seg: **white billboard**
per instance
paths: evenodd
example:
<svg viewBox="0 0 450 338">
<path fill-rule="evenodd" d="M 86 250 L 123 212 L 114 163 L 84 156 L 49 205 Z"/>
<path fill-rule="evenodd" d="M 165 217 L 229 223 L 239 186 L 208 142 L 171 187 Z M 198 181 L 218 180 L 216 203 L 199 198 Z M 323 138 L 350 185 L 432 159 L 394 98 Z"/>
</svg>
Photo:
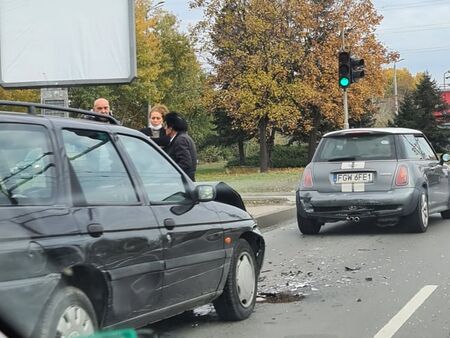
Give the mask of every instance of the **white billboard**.
<svg viewBox="0 0 450 338">
<path fill-rule="evenodd" d="M 136 75 L 136 52 L 134 14 L 134 0 L 0 0 L 0 86 L 12 88 L 25 87 L 45 87 L 84 84 L 130 83 Z"/>
</svg>

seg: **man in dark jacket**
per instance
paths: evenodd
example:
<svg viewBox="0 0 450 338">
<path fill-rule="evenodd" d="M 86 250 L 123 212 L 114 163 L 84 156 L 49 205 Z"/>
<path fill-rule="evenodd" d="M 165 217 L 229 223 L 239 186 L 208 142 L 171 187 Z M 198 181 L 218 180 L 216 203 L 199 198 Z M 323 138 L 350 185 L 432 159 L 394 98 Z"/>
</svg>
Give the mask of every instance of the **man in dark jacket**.
<svg viewBox="0 0 450 338">
<path fill-rule="evenodd" d="M 187 121 L 176 112 L 171 112 L 165 116 L 166 130 L 166 135 L 170 137 L 170 143 L 165 149 L 166 153 L 178 164 L 193 181 L 195 181 L 195 173 L 197 165 L 197 154 L 195 144 L 191 137 L 187 133 L 188 126 Z"/>
</svg>

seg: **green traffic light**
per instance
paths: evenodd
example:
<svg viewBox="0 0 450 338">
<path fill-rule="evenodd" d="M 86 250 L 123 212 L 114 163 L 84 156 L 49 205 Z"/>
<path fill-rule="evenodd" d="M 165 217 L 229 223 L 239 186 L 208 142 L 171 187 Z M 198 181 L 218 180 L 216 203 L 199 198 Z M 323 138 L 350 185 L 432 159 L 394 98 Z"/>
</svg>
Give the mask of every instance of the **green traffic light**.
<svg viewBox="0 0 450 338">
<path fill-rule="evenodd" d="M 339 83 L 341 87 L 348 87 L 350 83 L 349 78 L 345 77 L 341 77 L 343 78 L 340 78 Z"/>
</svg>

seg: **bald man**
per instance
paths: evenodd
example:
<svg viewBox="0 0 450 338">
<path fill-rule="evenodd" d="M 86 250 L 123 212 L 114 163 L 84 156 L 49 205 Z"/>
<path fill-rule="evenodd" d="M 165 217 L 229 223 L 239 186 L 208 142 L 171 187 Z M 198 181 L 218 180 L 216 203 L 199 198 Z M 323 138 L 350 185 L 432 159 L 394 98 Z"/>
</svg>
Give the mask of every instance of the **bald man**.
<svg viewBox="0 0 450 338">
<path fill-rule="evenodd" d="M 110 108 L 108 100 L 107 100 L 103 98 L 98 98 L 98 99 L 94 101 L 93 110 L 92 108 L 93 112 L 95 112 L 104 115 L 111 115 Z"/>
</svg>

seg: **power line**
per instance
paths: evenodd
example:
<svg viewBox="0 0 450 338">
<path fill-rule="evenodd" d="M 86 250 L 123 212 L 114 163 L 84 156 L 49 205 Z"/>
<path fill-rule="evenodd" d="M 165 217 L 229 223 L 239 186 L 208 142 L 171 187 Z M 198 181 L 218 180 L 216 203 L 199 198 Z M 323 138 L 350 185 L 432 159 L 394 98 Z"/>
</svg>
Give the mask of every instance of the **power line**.
<svg viewBox="0 0 450 338">
<path fill-rule="evenodd" d="M 378 33 L 390 34 L 403 33 L 421 31 L 432 30 L 450 28 L 450 22 L 444 22 L 446 23 L 441 23 L 425 25 L 406 26 L 404 27 L 394 27 L 382 29 L 377 30 Z"/>
<path fill-rule="evenodd" d="M 428 53 L 439 52 L 443 51 L 450 50 L 450 45 L 448 46 L 440 46 L 423 48 L 411 49 L 405 49 L 400 51 L 401 55 L 403 53 L 411 54 L 416 53 Z"/>
<path fill-rule="evenodd" d="M 412 8 L 428 6 L 433 5 L 449 5 L 450 3 L 446 0 L 435 0 L 433 1 L 425 1 L 410 3 L 391 5 L 382 6 L 380 9 L 385 11 Z"/>
</svg>

